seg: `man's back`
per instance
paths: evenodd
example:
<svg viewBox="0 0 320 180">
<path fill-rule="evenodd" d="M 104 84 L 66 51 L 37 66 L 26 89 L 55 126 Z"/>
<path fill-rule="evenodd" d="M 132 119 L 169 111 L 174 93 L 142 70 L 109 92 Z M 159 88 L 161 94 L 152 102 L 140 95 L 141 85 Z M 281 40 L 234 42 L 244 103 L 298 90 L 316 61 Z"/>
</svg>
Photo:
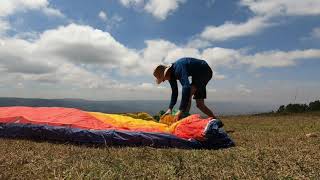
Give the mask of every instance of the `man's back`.
<svg viewBox="0 0 320 180">
<path fill-rule="evenodd" d="M 174 74 L 177 76 L 178 80 L 181 75 L 186 75 L 182 73 L 186 73 L 187 76 L 196 76 L 202 73 L 204 69 L 204 68 L 208 67 L 208 63 L 207 65 L 206 61 L 194 58 L 193 58 L 185 57 L 187 58 L 182 58 L 178 60 L 174 63 L 173 64 Z"/>
</svg>

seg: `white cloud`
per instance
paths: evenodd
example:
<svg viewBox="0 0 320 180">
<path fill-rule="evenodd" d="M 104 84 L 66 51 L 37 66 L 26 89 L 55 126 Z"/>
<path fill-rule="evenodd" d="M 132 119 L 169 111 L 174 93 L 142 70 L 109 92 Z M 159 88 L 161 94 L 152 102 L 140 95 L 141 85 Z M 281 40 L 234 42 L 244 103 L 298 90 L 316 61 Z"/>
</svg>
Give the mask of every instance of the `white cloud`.
<svg viewBox="0 0 320 180">
<path fill-rule="evenodd" d="M 241 63 L 248 64 L 255 68 L 268 67 L 285 67 L 292 66 L 296 65 L 298 60 L 313 59 L 319 59 L 320 57 L 320 49 L 308 49 L 306 50 L 299 50 L 284 52 L 286 51 L 270 51 L 257 53 L 253 55 L 245 55 L 241 57 Z"/>
<path fill-rule="evenodd" d="M 39 33 L 37 32 L 29 31 L 31 32 L 24 32 L 18 33 L 13 36 L 14 39 L 22 39 L 26 40 L 30 42 L 36 41 L 39 37 Z"/>
<path fill-rule="evenodd" d="M 216 3 L 216 0 L 207 0 L 206 5 L 207 7 L 211 7 L 215 5 L 214 4 Z"/>
<path fill-rule="evenodd" d="M 105 21 L 109 18 L 107 18 L 107 14 L 103 11 L 100 11 L 98 15 L 101 20 Z"/>
<path fill-rule="evenodd" d="M 64 18 L 65 16 L 60 10 L 52 8 L 46 7 L 44 8 L 43 9 L 43 13 L 47 15 L 47 16 L 51 16 L 56 17 Z"/>
<path fill-rule="evenodd" d="M 179 5 L 186 2 L 186 0 L 119 0 L 121 4 L 128 8 L 131 7 L 138 8 L 138 9 L 142 8 L 147 12 L 151 14 L 155 17 L 160 20 L 164 20 L 165 19 L 172 13 L 177 9 L 178 9 Z"/>
<path fill-rule="evenodd" d="M 113 20 L 115 22 L 120 22 L 124 19 L 122 17 L 116 14 L 117 15 L 112 16 L 111 20 Z"/>
<path fill-rule="evenodd" d="M 209 64 L 213 67 L 217 67 L 221 66 L 230 67 L 236 65 L 234 64 L 239 64 L 239 59 L 241 59 L 242 55 L 241 51 L 236 50 L 232 49 L 220 48 L 221 47 L 217 47 L 213 48 L 208 48 L 202 51 L 202 58 L 208 61 Z"/>
<path fill-rule="evenodd" d="M 128 70 L 137 64 L 138 57 L 137 53 L 133 50 L 127 48 L 123 45 L 115 40 L 109 33 L 94 29 L 92 27 L 73 24 L 66 26 L 62 26 L 56 29 L 46 31 L 40 35 L 40 39 L 35 43 L 40 52 L 50 56 L 54 57 L 78 64 L 97 64 L 102 65 L 107 68 L 113 68 L 119 66 L 124 70 Z"/>
<path fill-rule="evenodd" d="M 224 41 L 236 38 L 254 35 L 273 25 L 276 25 L 277 23 L 274 18 L 278 16 L 303 16 L 320 15 L 320 1 L 312 0 L 303 0 L 305 1 L 297 0 L 241 0 L 240 5 L 248 7 L 256 15 L 245 22 L 241 23 L 236 23 L 227 21 L 223 24 L 219 26 L 213 26 L 213 25 L 205 27 L 204 29 L 193 42 L 198 42 L 195 44 L 207 45 L 209 41 L 213 42 L 220 41 Z"/>
<path fill-rule="evenodd" d="M 37 83 L 40 84 L 50 84 L 53 86 L 60 85 L 58 86 L 83 88 L 96 89 L 101 88 L 105 89 L 113 86 L 114 82 L 110 79 L 106 78 L 107 77 L 103 78 L 96 74 L 86 70 L 73 64 L 66 62 L 60 64 L 58 68 L 53 72 L 49 72 L 41 74 L 21 74 L 21 81 L 26 82 L 32 81 Z"/>
<path fill-rule="evenodd" d="M 319 38 L 320 40 L 320 27 L 316 27 L 318 28 L 314 28 L 311 34 L 311 37 L 314 38 Z"/>
<path fill-rule="evenodd" d="M 34 56 L 33 46 L 34 45 L 26 41 L 17 39 L 3 39 L 5 40 L 0 40 L 2 41 L 2 45 L 0 48 L 0 68 L 4 71 L 10 73 L 17 73 L 36 74 L 40 74 L 54 71 L 56 67 L 55 66 L 42 60 Z"/>
<path fill-rule="evenodd" d="M 146 44 L 146 48 L 140 51 L 141 57 L 143 60 L 143 64 L 142 62 L 141 66 L 144 70 L 145 71 L 151 74 L 155 66 L 161 63 L 163 64 L 167 64 L 172 63 L 176 60 L 182 57 L 194 57 L 198 58 L 202 57 L 198 49 L 179 46 L 169 41 L 159 39 L 155 40 L 149 40 L 145 42 Z"/>
<path fill-rule="evenodd" d="M 245 50 L 228 49 L 216 47 L 212 48 L 204 49 L 201 55 L 202 58 L 207 60 L 209 64 L 213 67 L 231 67 L 244 65 L 248 65 L 252 68 L 256 69 L 261 68 L 284 67 L 294 66 L 298 64 L 299 61 L 311 59 L 320 59 L 320 49 L 308 49 L 304 50 L 284 51 L 274 50 L 276 51 L 271 51 L 259 52 L 254 54 L 250 54 Z"/>
<path fill-rule="evenodd" d="M 106 74 L 110 73 L 112 68 L 127 73 L 135 73 L 138 62 L 139 57 L 138 53 L 133 50 L 127 48 L 113 38 L 109 33 L 94 29 L 89 26 L 84 26 L 73 24 L 66 26 L 62 26 L 56 29 L 48 30 L 38 36 L 38 38 L 31 42 L 16 38 L 6 38 L 0 39 L 1 44 L 0 51 L 0 71 L 9 74 L 6 76 L 2 76 L 2 78 L 8 78 L 11 76 L 19 77 L 19 81 L 36 81 L 40 83 L 61 83 L 90 88 L 106 87 L 112 87 L 118 83 L 113 81 L 107 76 L 103 77 L 96 73 L 85 69 L 86 65 L 90 65 L 104 70 Z"/>
<path fill-rule="evenodd" d="M 62 26 L 56 29 L 48 30 L 40 34 L 32 41 L 20 40 L 19 36 L 8 38 L 1 38 L 0 57 L 0 72 L 8 75 L 0 77 L 3 80 L 11 77 L 15 77 L 15 82 L 37 82 L 41 84 L 61 84 L 70 86 L 90 88 L 123 88 L 123 85 L 109 77 L 111 71 L 120 73 L 123 75 L 129 74 L 132 76 L 145 73 L 142 68 L 143 61 L 137 61 L 141 59 L 140 55 L 136 50 L 130 49 L 115 40 L 109 33 L 98 30 L 88 26 L 72 24 L 66 26 Z M 98 70 L 103 72 L 102 75 L 98 73 Z M 144 83 L 143 87 L 147 87 Z M 91 69 L 86 68 L 91 66 Z"/>
<path fill-rule="evenodd" d="M 214 72 L 213 77 L 215 80 L 223 80 L 227 78 L 226 76 L 221 74 L 215 73 Z"/>
<path fill-rule="evenodd" d="M 240 94 L 244 95 L 247 95 L 252 93 L 252 90 L 248 88 L 243 84 L 238 84 L 240 85 L 236 86 L 236 92 L 237 90 Z"/>
<path fill-rule="evenodd" d="M 110 30 L 114 28 L 118 27 L 123 20 L 124 19 L 120 16 L 116 14 L 114 15 L 110 18 L 107 20 L 107 29 Z"/>
<path fill-rule="evenodd" d="M 62 14 L 59 10 L 55 9 L 49 7 L 49 2 L 46 0 L 4 0 L 0 1 L 0 17 L 5 17 L 9 15 L 11 15 L 17 12 L 31 10 L 43 10 L 45 14 L 55 16 L 62 16 Z"/>
<path fill-rule="evenodd" d="M 140 85 L 136 87 L 139 89 L 141 88 L 143 90 L 151 90 L 157 87 L 153 84 L 149 83 L 143 83 Z"/>
<path fill-rule="evenodd" d="M 101 11 L 100 11 L 98 15 L 99 18 L 106 23 L 106 29 L 109 31 L 116 27 L 118 27 L 121 22 L 122 22 L 123 18 L 117 14 L 115 14 L 111 16 L 106 13 L 107 12 Z"/>
<path fill-rule="evenodd" d="M 149 40 L 145 41 L 146 47 L 143 49 L 130 49 L 116 40 L 112 35 L 107 32 L 102 31 L 89 26 L 72 24 L 45 31 L 39 34 L 23 34 L 12 37 L 6 37 L 0 38 L 0 82 L 10 87 L 16 84 L 20 84 L 25 90 L 29 86 L 34 85 L 31 89 L 35 87 L 41 87 L 44 83 L 48 89 L 55 87 L 61 87 L 61 89 L 75 88 L 94 89 L 96 91 L 110 89 L 114 92 L 119 90 L 119 98 L 124 97 L 122 91 L 129 94 L 132 90 L 140 93 L 153 91 L 158 92 L 159 88 L 168 94 L 168 88 L 158 86 L 147 80 L 152 79 L 152 71 L 155 66 L 160 63 L 170 63 L 181 57 L 188 56 L 197 57 L 206 60 L 216 70 L 222 67 L 227 67 L 240 66 L 256 68 L 269 67 L 284 67 L 297 65 L 301 60 L 320 58 L 320 50 L 316 49 L 311 49 L 291 51 L 269 51 L 253 54 L 241 49 L 230 49 L 218 47 L 214 47 L 208 48 L 204 45 L 197 45 L 193 46 L 189 44 L 185 46 L 176 44 L 162 39 Z M 143 77 L 143 80 L 138 80 L 130 84 L 123 83 L 118 78 L 111 75 L 111 73 L 120 73 L 120 75 L 134 77 Z M 239 92 L 250 94 L 252 90 L 243 85 L 237 87 Z M 225 79 L 227 77 L 214 71 L 214 75 L 213 79 Z M 20 39 L 25 36 L 33 39 L 28 41 Z M 82 96 L 81 92 L 85 91 L 79 91 L 79 96 Z M 101 92 L 101 96 L 106 94 Z M 214 90 L 210 91 L 218 93 Z"/>
<path fill-rule="evenodd" d="M 7 21 L 1 20 L 1 17 L 0 19 L 0 37 L 8 30 L 10 29 L 10 25 Z"/>
<path fill-rule="evenodd" d="M 217 91 L 217 89 L 211 88 L 207 88 L 207 92 L 210 93 L 216 93 Z"/>
<path fill-rule="evenodd" d="M 48 16 L 53 16 L 57 17 L 64 18 L 65 16 L 60 10 L 52 8 L 49 6 L 49 2 L 46 0 L 4 0 L 0 1 L 0 36 L 6 32 L 7 30 L 11 29 L 11 27 L 10 23 L 6 18 L 9 16 L 14 14 L 18 12 L 25 12 L 31 10 L 40 10 L 45 14 Z"/>
<path fill-rule="evenodd" d="M 149 40 L 145 41 L 146 45 L 146 48 L 142 50 L 141 51 L 140 53 L 144 63 L 142 63 L 143 72 L 144 71 L 149 73 L 153 73 L 152 72 L 155 66 L 161 63 L 168 63 L 166 60 L 167 54 L 173 49 L 177 48 L 177 46 L 173 43 L 163 40 L 159 39 L 157 40 Z"/>
<path fill-rule="evenodd" d="M 221 66 L 227 66 L 228 61 L 236 61 L 236 58 L 240 59 L 239 58 L 240 55 L 237 55 L 237 57 L 231 57 L 232 56 L 236 56 L 232 54 L 238 54 L 236 50 L 217 48 L 208 49 L 201 51 L 199 49 L 188 47 L 179 46 L 171 42 L 160 39 L 156 40 L 150 40 L 146 41 L 146 48 L 140 51 L 140 55 L 143 62 L 140 66 L 143 69 L 139 70 L 149 73 L 147 74 L 152 74 L 153 69 L 159 64 L 167 64 L 172 63 L 176 60 L 183 57 L 193 57 L 207 60 L 208 64 L 213 68 Z M 218 73 L 213 69 L 214 77 L 215 79 L 220 80 L 225 79 L 226 76 Z"/>
<path fill-rule="evenodd" d="M 0 72 L 8 74 L 1 78 L 15 77 L 17 82 L 32 81 L 50 84 L 61 83 L 65 85 L 93 88 L 123 88 L 130 89 L 134 84 L 126 86 L 118 82 L 109 76 L 111 72 L 118 72 L 123 75 L 129 75 L 133 77 L 144 74 L 149 74 L 152 80 L 152 71 L 155 66 L 160 63 L 171 63 L 180 57 L 189 56 L 205 59 L 215 69 L 221 67 L 230 67 L 242 65 L 248 65 L 253 68 L 270 67 L 282 67 L 296 65 L 300 59 L 309 59 L 320 58 L 320 50 L 316 49 L 299 50 L 286 52 L 280 51 L 270 51 L 251 54 L 243 50 L 229 49 L 215 47 L 202 50 L 195 48 L 179 46 L 171 42 L 159 39 L 146 41 L 146 48 L 139 50 L 129 49 L 114 39 L 109 33 L 87 26 L 71 24 L 70 25 L 48 30 L 35 37 L 33 41 L 29 41 L 23 40 L 18 37 L 6 38 L 0 38 Z M 214 79 L 223 79 L 227 77 L 214 71 Z M 154 88 L 148 84 L 141 84 L 140 89 Z M 103 74 L 99 74 L 102 70 Z"/>
<path fill-rule="evenodd" d="M 156 85 L 155 83 L 142 83 L 140 84 L 135 86 L 133 85 L 129 85 L 129 89 L 131 90 L 142 91 L 153 91 L 158 92 L 160 91 L 169 92 L 170 89 L 160 85 Z"/>
<path fill-rule="evenodd" d="M 316 0 L 302 0 L 304 1 L 298 0 L 241 0 L 241 4 L 248 7 L 250 10 L 258 15 L 277 16 L 281 15 L 294 16 L 315 15 L 320 15 L 320 1 Z"/>
<path fill-rule="evenodd" d="M 155 66 L 160 63 L 169 64 L 182 57 L 194 57 L 206 60 L 211 67 L 215 70 L 221 67 L 227 67 L 229 68 L 238 67 L 246 65 L 251 68 L 256 69 L 262 68 L 283 67 L 294 66 L 298 64 L 301 60 L 315 59 L 320 58 L 320 49 L 293 50 L 295 51 L 268 51 L 251 54 L 245 49 L 232 49 L 222 48 L 218 47 L 208 48 L 201 50 L 194 48 L 179 46 L 171 42 L 159 39 L 160 40 L 152 40 L 146 41 L 146 48 L 140 51 L 140 55 L 144 63 L 140 66 L 145 70 L 142 70 L 150 74 Z M 215 79 L 225 79 L 225 76 L 214 72 Z"/>
<path fill-rule="evenodd" d="M 249 36 L 257 33 L 261 31 L 267 27 L 271 26 L 271 24 L 267 22 L 267 19 L 263 17 L 255 17 L 251 19 L 250 18 L 247 22 L 241 23 L 237 23 L 227 22 L 224 24 L 220 26 L 209 26 L 205 27 L 204 31 L 200 34 L 200 37 L 205 40 L 216 41 L 223 41 L 231 39 L 245 36 Z"/>
<path fill-rule="evenodd" d="M 120 0 L 120 3 L 126 7 L 136 7 L 144 5 L 144 1 L 146 0 Z"/>
<path fill-rule="evenodd" d="M 4 0 L 0 1 L 0 17 L 4 17 L 12 14 L 18 11 L 32 10 L 39 9 L 46 7 L 47 7 L 48 3 L 46 0 Z"/>
<path fill-rule="evenodd" d="M 178 59 L 182 57 L 188 57 L 201 58 L 201 55 L 199 50 L 194 48 L 176 47 L 178 48 L 172 49 L 172 50 L 168 52 L 166 59 L 167 62 L 171 62 Z"/>
<path fill-rule="evenodd" d="M 206 48 L 210 46 L 211 46 L 211 42 L 209 40 L 205 40 L 200 38 L 194 37 L 196 38 L 191 38 L 188 42 L 186 46 L 186 47 L 193 48 L 201 49 Z"/>
<path fill-rule="evenodd" d="M 96 74 L 74 65 L 75 64 L 68 63 L 64 63 L 63 65 L 59 67 L 58 71 L 55 73 L 58 75 L 57 79 L 63 83 L 68 84 L 72 84 L 73 86 L 84 87 L 91 89 L 104 88 L 102 89 L 108 88 L 108 87 L 113 85 L 114 83 L 112 80 L 105 77 L 103 78 Z"/>
<path fill-rule="evenodd" d="M 145 5 L 144 9 L 151 14 L 161 20 L 163 20 L 167 18 L 167 16 L 179 7 L 179 5 L 185 2 L 185 0 L 149 0 L 147 4 Z"/>
</svg>

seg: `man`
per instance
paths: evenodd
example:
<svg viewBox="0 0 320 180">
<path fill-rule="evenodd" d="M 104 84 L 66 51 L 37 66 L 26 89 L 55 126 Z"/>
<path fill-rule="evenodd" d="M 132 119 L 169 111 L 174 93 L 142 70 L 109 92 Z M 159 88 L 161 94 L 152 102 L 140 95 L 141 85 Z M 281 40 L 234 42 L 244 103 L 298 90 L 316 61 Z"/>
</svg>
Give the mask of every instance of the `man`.
<svg viewBox="0 0 320 180">
<path fill-rule="evenodd" d="M 177 101 L 178 93 L 178 89 L 177 80 L 179 80 L 182 86 L 182 97 L 178 113 L 176 115 L 175 119 L 179 120 L 184 112 L 189 112 L 191 105 L 191 100 L 192 96 L 196 101 L 197 107 L 204 113 L 209 117 L 216 118 L 212 111 L 205 105 L 204 100 L 206 97 L 206 86 L 212 77 L 212 71 L 206 61 L 188 57 L 186 58 L 182 58 L 173 63 L 168 66 L 162 65 L 158 65 L 155 69 L 153 73 L 156 79 L 157 85 L 167 80 L 168 80 L 171 86 L 172 92 L 170 104 L 166 114 L 170 114 L 173 108 Z M 191 85 L 189 81 L 189 76 L 193 77 Z"/>
</svg>

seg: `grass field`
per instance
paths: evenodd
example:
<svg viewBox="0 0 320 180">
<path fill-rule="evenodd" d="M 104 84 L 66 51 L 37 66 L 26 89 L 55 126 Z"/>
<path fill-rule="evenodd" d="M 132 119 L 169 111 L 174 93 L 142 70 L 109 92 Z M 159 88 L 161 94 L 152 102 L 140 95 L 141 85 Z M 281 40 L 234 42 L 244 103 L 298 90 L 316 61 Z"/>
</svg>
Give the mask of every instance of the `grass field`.
<svg viewBox="0 0 320 180">
<path fill-rule="evenodd" d="M 284 115 L 266 115 L 234 116 L 222 117 L 226 130 L 235 130 L 230 134 L 236 143 L 236 147 L 222 150 L 192 150 L 170 149 L 158 149 L 146 147 L 132 148 L 127 147 L 123 148 L 110 147 L 100 148 L 63 144 L 58 144 L 20 140 L 0 139 L 0 179 L 86 179 L 148 179 L 152 178 L 161 179 L 258 179 L 320 179 L 320 113 L 310 113 L 306 114 Z M 318 137 L 305 137 L 309 133 L 318 133 Z"/>
</svg>

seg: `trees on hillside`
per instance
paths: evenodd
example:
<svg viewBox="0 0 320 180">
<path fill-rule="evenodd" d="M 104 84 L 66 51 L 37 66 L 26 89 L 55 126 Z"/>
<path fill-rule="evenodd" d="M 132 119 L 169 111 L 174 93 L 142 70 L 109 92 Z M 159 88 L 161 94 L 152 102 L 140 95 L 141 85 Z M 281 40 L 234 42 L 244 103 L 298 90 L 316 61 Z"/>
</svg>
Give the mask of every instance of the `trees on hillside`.
<svg viewBox="0 0 320 180">
<path fill-rule="evenodd" d="M 307 110 L 312 111 L 320 111 L 320 101 L 318 100 L 310 103 L 308 108 L 310 108 Z"/>
<path fill-rule="evenodd" d="M 298 113 L 310 111 L 320 111 L 320 101 L 319 100 L 309 103 L 309 105 L 305 104 L 289 104 L 285 106 L 286 105 L 281 105 L 277 111 L 277 113 Z"/>
</svg>

